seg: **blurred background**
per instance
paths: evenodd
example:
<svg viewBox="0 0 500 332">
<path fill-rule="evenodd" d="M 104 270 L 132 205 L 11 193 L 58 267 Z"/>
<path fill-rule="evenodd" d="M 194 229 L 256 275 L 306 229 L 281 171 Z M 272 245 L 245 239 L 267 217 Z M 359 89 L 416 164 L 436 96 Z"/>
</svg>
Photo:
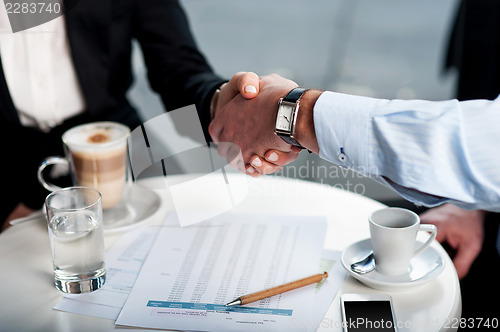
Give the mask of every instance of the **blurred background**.
<svg viewBox="0 0 500 332">
<path fill-rule="evenodd" d="M 417 99 L 440 100 L 452 98 L 455 81 L 454 73 L 444 73 L 443 66 L 451 26 L 458 2 L 454 0 L 426 0 L 412 1 L 390 0 L 266 0 L 240 1 L 218 0 L 181 0 L 189 18 L 191 27 L 198 44 L 217 73 L 228 78 L 238 71 L 253 71 L 260 75 L 276 73 L 293 80 L 302 86 L 380 98 Z M 273 176 L 286 176 L 324 183 L 370 197 L 389 205 L 404 205 L 397 194 L 377 183 L 322 160 L 316 156 L 302 152 L 298 160 Z M 164 112 L 159 98 L 148 90 L 145 67 L 136 44 L 133 62 L 137 78 L 129 96 L 146 121 Z M 189 165 L 180 165 L 180 171 L 189 172 Z"/>
</svg>

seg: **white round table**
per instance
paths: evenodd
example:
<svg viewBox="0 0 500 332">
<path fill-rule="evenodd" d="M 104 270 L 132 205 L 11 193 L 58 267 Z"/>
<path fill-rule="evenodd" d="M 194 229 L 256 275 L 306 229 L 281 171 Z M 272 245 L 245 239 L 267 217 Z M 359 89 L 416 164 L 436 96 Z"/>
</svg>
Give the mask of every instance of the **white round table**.
<svg viewBox="0 0 500 332">
<path fill-rule="evenodd" d="M 20 331 L 48 331 L 52 332 L 89 331 L 102 331 L 121 330 L 114 325 L 114 321 L 58 311 L 51 308 L 62 299 L 62 293 L 55 289 L 53 282 L 51 256 L 46 224 L 44 220 L 19 223 L 0 234 L 0 328 L 1 332 Z M 323 248 L 334 250 L 342 250 L 352 243 L 367 238 L 369 234 L 367 218 L 372 211 L 383 208 L 383 204 L 362 196 L 328 186 L 301 180 L 288 179 L 271 176 L 255 179 L 242 175 L 231 174 L 231 179 L 236 179 L 247 186 L 248 190 L 240 202 L 231 212 L 262 214 L 277 214 L 311 216 L 327 216 L 328 227 Z M 459 282 L 452 262 L 439 243 L 435 242 L 431 245 L 443 254 L 445 262 L 445 269 L 437 278 L 422 286 L 402 292 L 383 292 L 392 295 L 396 318 L 406 324 L 399 331 L 428 331 L 431 326 L 437 331 L 448 331 L 452 321 L 461 318 L 461 299 Z M 319 327 L 319 331 L 342 331 L 341 325 L 340 296 L 345 293 L 381 293 L 365 286 L 348 275 Z M 160 223 L 173 205 L 169 189 L 155 189 L 165 203 L 150 223 Z M 145 187 L 161 188 L 165 182 L 165 178 L 148 178 L 140 181 Z M 202 209 L 214 204 L 212 200 L 206 202 L 194 199 L 192 195 L 186 191 L 184 200 L 197 203 L 196 208 Z M 106 244 L 108 248 L 121 234 L 106 235 Z M 190 177 L 182 176 L 168 176 L 170 180 L 181 183 Z M 221 180 L 220 174 L 205 175 L 208 182 Z"/>
</svg>

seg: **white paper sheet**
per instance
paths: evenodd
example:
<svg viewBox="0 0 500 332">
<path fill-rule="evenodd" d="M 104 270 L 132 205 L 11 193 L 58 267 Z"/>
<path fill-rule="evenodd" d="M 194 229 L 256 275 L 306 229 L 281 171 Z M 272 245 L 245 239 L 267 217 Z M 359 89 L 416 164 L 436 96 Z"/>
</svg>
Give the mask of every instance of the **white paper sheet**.
<svg viewBox="0 0 500 332">
<path fill-rule="evenodd" d="M 340 263 L 341 252 L 324 250 L 322 254 L 320 267 L 318 273 L 325 271 L 329 273 L 328 279 L 324 282 L 319 283 L 316 287 L 313 307 L 310 318 L 306 321 L 301 321 L 294 319 L 291 324 L 292 326 L 300 326 L 303 328 L 307 327 L 309 331 L 316 331 L 323 319 L 347 274 Z M 54 308 L 64 311 L 96 317 L 116 320 L 122 310 L 122 306 L 117 307 L 92 303 L 92 299 L 85 298 L 88 301 L 79 301 L 78 298 L 63 298 Z"/>
<path fill-rule="evenodd" d="M 314 303 L 310 319 L 304 322 L 296 320 L 293 322 L 292 326 L 299 327 L 304 327 L 308 329 L 308 331 L 316 331 L 321 323 L 336 295 L 347 275 L 341 263 L 341 251 L 337 251 L 323 250 L 319 271 L 320 273 L 324 271 L 329 272 L 329 277 L 316 285 Z"/>
<path fill-rule="evenodd" d="M 146 260 L 116 324 L 130 326 L 151 328 L 214 331 L 284 331 L 292 327 L 292 323 L 298 321 L 311 321 L 316 285 L 311 285 L 240 307 L 227 308 L 223 305 L 239 296 L 318 273 L 326 225 L 325 219 L 320 217 L 292 217 L 225 214 L 198 225 L 182 228 L 162 228 Z M 307 327 L 295 329 L 295 331 L 308 331 Z M 168 218 L 176 218 L 174 213 Z"/>
</svg>

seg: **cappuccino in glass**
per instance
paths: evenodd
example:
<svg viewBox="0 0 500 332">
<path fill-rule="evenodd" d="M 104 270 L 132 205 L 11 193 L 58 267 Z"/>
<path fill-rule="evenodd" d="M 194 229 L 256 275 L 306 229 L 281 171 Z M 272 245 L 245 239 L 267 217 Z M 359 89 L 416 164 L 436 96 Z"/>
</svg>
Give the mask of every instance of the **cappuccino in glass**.
<svg viewBox="0 0 500 332">
<path fill-rule="evenodd" d="M 92 188 L 100 192 L 102 196 L 102 207 L 104 211 L 104 227 L 123 220 L 129 216 L 127 209 L 126 196 L 130 181 L 127 159 L 127 139 L 130 133 L 129 128 L 121 124 L 113 122 L 96 122 L 78 126 L 70 129 L 63 134 L 62 139 L 66 157 L 53 156 L 46 159 L 42 162 L 38 170 L 38 179 L 43 186 L 50 191 L 62 189 L 44 180 L 43 170 L 49 165 L 62 164 L 70 167 L 72 179 L 75 185 Z"/>
<path fill-rule="evenodd" d="M 100 192 L 102 196 L 102 204 L 104 210 L 113 207 L 121 200 L 127 179 L 127 161 L 126 156 L 127 150 L 126 143 L 127 137 L 130 132 L 128 128 L 120 124 L 109 122 L 100 122 L 80 126 L 73 128 L 65 133 L 62 138 L 74 170 L 73 176 L 75 182 L 82 186 L 94 188 Z"/>
</svg>

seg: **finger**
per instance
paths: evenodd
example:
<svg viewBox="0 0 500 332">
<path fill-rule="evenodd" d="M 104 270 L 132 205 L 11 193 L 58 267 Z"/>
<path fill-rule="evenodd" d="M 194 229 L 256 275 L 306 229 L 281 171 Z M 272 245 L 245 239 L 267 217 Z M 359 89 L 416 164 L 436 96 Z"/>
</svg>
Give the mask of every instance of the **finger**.
<svg viewBox="0 0 500 332">
<path fill-rule="evenodd" d="M 445 242 L 447 238 L 447 234 L 444 231 L 440 230 L 439 230 L 437 235 L 436 236 L 436 240 L 440 243 L 441 243 Z"/>
<path fill-rule="evenodd" d="M 220 88 L 227 90 L 227 95 L 233 97 L 240 93 L 246 98 L 251 99 L 257 95 L 260 87 L 260 81 L 258 75 L 252 72 L 238 72 L 225 84 Z"/>
<path fill-rule="evenodd" d="M 421 223 L 426 224 L 431 224 L 435 225 L 438 229 L 436 240 L 441 243 L 445 242 L 447 238 L 449 230 L 449 225 L 446 221 L 442 221 L 442 216 L 435 213 L 434 209 L 431 209 L 419 215 Z"/>
<path fill-rule="evenodd" d="M 241 74 L 238 78 L 237 84 L 239 91 L 243 97 L 247 99 L 251 99 L 257 96 L 259 92 L 260 88 L 260 81 L 258 75 L 252 72 L 248 72 Z"/>
<path fill-rule="evenodd" d="M 420 220 L 422 224 L 431 224 L 435 225 L 438 229 L 436 240 L 441 243 L 445 242 L 447 238 L 448 232 L 448 228 L 446 223 L 441 223 L 431 219 L 424 217 L 426 216 L 421 215 L 420 217 L 421 219 Z"/>
<path fill-rule="evenodd" d="M 465 244 L 459 247 L 455 256 L 453 260 L 459 279 L 463 278 L 467 275 L 470 268 L 472 264 L 480 252 L 482 245 L 481 241 L 470 241 Z"/>
<path fill-rule="evenodd" d="M 294 161 L 298 158 L 299 153 L 297 152 L 285 152 L 277 150 L 270 150 L 265 153 L 264 158 L 267 161 L 275 165 L 283 166 L 290 163 Z"/>
<path fill-rule="evenodd" d="M 212 115 L 214 119 L 217 119 L 217 115 L 222 107 L 223 107 L 235 97 L 240 94 L 245 98 L 249 99 L 253 98 L 257 96 L 260 90 L 260 80 L 258 76 L 254 73 L 250 72 L 238 72 L 228 82 L 223 84 L 219 89 L 220 90 L 217 94 L 217 101 L 214 108 L 213 115 Z"/>
<path fill-rule="evenodd" d="M 246 174 L 247 174 L 255 178 L 257 178 L 261 176 L 262 174 L 256 170 L 255 169 L 254 167 L 250 165 L 246 165 Z"/>
<path fill-rule="evenodd" d="M 264 174 L 271 174 L 280 171 L 282 167 L 281 166 L 270 163 L 262 158 L 258 156 L 254 156 L 251 160 L 251 164 L 259 173 Z"/>
</svg>

